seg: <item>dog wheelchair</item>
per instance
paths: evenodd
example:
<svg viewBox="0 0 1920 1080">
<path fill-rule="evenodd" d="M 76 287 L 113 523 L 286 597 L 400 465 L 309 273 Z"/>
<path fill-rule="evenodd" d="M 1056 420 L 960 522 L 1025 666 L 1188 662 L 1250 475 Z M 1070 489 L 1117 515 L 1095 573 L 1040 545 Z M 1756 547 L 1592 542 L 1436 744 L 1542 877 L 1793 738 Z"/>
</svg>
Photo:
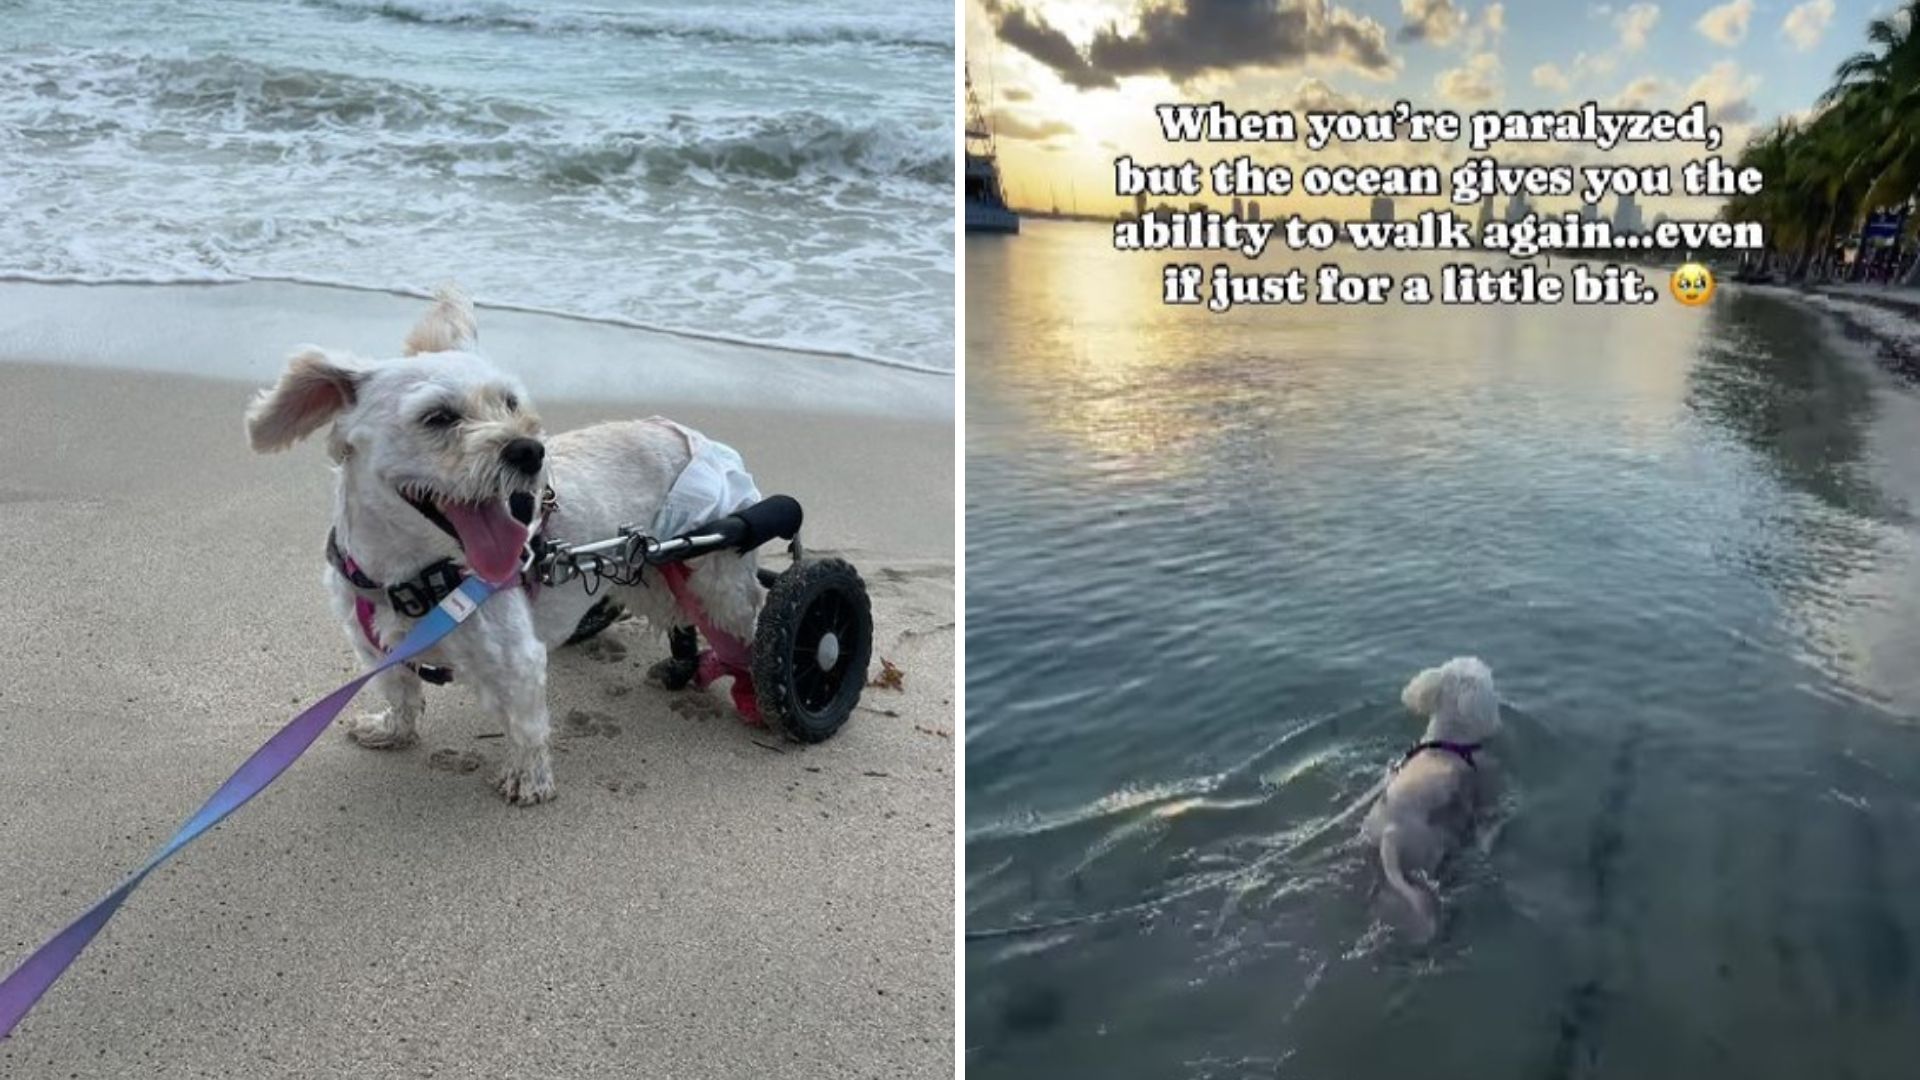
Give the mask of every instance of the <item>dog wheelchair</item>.
<svg viewBox="0 0 1920 1080">
<path fill-rule="evenodd" d="M 635 586 L 650 572 L 670 590 L 686 622 L 668 632 L 672 655 L 650 672 L 668 689 L 704 688 L 720 677 L 732 677 L 732 702 L 745 720 L 765 725 L 800 743 L 819 743 L 839 731 L 860 699 L 872 651 L 873 633 L 870 601 L 862 578 L 851 564 L 839 558 L 807 559 L 798 534 L 804 517 L 798 501 L 778 494 L 669 539 L 655 539 L 633 526 L 622 527 L 616 537 L 589 543 L 539 543 L 528 573 L 546 587 L 560 587 L 579 580 L 591 593 L 603 582 Z M 774 540 L 787 540 L 792 564 L 784 571 L 758 570 L 760 583 L 767 589 L 750 646 L 710 624 L 686 583 L 690 560 L 725 549 L 746 553 Z M 589 610 L 567 643 L 588 639 L 619 619 L 625 611 L 609 596 Z"/>
</svg>

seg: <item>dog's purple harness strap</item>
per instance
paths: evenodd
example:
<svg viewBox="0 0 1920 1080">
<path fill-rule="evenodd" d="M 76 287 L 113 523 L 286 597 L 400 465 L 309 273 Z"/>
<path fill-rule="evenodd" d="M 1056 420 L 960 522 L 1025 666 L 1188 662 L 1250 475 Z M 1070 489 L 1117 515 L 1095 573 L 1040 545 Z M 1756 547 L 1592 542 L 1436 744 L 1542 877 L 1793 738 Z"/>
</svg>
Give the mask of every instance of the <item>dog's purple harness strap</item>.
<svg viewBox="0 0 1920 1080">
<path fill-rule="evenodd" d="M 1463 743 L 1446 740 L 1429 740 L 1417 743 L 1406 752 L 1400 762 L 1401 766 L 1423 751 L 1433 749 L 1451 753 L 1463 760 L 1471 768 L 1478 769 L 1473 756 L 1481 747 L 1482 743 Z"/>
<path fill-rule="evenodd" d="M 137 871 L 67 927 L 56 934 L 0 982 L 0 1041 L 5 1038 L 105 925 L 136 886 L 161 863 L 258 794 L 292 764 L 331 723 L 364 684 L 383 671 L 410 660 L 446 637 L 494 593 L 495 588 L 472 576 L 417 623 L 409 634 L 377 665 L 337 689 L 295 717 L 258 749 L 158 851 Z"/>
</svg>

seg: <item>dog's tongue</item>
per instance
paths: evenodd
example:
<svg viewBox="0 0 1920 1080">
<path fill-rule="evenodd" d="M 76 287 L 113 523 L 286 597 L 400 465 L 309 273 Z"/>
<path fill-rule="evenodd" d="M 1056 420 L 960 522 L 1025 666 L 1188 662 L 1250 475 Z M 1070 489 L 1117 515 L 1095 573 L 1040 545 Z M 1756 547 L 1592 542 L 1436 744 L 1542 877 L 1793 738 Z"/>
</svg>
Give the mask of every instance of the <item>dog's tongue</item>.
<svg viewBox="0 0 1920 1080">
<path fill-rule="evenodd" d="M 458 533 L 470 569 L 487 583 L 498 587 L 507 585 L 518 574 L 522 551 L 529 537 L 529 527 L 511 517 L 505 501 L 476 504 L 447 501 L 439 504 L 439 508 Z"/>
</svg>

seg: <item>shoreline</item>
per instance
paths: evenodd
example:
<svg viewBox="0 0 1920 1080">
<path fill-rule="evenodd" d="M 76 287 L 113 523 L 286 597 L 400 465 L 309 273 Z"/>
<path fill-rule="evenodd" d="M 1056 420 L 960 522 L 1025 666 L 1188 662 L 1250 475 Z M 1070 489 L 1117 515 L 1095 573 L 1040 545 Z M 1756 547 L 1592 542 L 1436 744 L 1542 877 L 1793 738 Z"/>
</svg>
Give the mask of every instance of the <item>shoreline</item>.
<svg viewBox="0 0 1920 1080">
<path fill-rule="evenodd" d="M 1878 287 L 1846 286 L 1741 285 L 1755 293 L 1793 303 L 1830 318 L 1845 339 L 1869 348 L 1876 364 L 1908 385 L 1920 386 L 1920 290 Z"/>
<path fill-rule="evenodd" d="M 398 356 L 401 339 L 428 305 L 415 297 L 354 287 L 271 281 L 190 284 L 48 283 L 0 279 L 0 363 L 19 362 L 229 378 L 266 386 L 297 347 L 310 343 L 375 359 Z M 952 373 L 655 330 L 579 316 L 477 304 L 483 354 L 524 380 L 537 399 L 557 401 L 636 401 L 683 404 L 787 406 L 816 413 L 952 421 L 955 379 Z"/>
<path fill-rule="evenodd" d="M 584 313 L 570 310 L 492 300 L 474 300 L 475 309 L 547 316 L 571 321 L 614 326 L 693 341 L 831 359 L 853 361 L 933 375 L 954 376 L 950 368 L 847 350 L 759 341 L 747 337 L 673 327 L 622 316 Z M 301 275 L 251 274 L 222 278 L 182 275 L 167 277 L 93 277 L 37 274 L 23 271 L 0 271 L 0 288 L 14 284 L 96 288 L 110 286 L 220 288 L 256 284 L 286 284 L 431 302 L 435 296 L 431 289 L 372 285 Z"/>
</svg>

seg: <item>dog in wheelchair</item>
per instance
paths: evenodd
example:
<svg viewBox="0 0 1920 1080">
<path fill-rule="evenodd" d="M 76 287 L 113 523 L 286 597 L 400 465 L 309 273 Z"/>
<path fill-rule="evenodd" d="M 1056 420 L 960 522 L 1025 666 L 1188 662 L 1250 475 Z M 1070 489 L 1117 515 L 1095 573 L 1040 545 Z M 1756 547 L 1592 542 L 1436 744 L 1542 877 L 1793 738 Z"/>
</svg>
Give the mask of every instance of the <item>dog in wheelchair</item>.
<svg viewBox="0 0 1920 1080">
<path fill-rule="evenodd" d="M 505 726 L 506 752 L 496 787 L 511 804 L 532 806 L 555 797 L 546 685 L 548 651 L 572 638 L 590 611 L 609 598 L 674 637 L 676 655 L 655 670 L 670 687 L 691 682 L 692 609 L 717 638 L 752 642 L 764 592 L 752 550 L 716 550 L 676 577 L 671 591 L 635 580 L 594 596 L 579 588 L 543 588 L 530 572 L 535 545 L 595 541 L 633 523 L 647 523 L 655 536 L 670 537 L 759 498 L 737 454 L 695 431 L 661 418 L 604 424 L 548 436 L 522 383 L 478 355 L 473 306 L 457 291 L 445 290 L 407 337 L 400 358 L 373 362 L 310 346 L 294 354 L 276 385 L 258 394 L 245 415 L 249 441 L 256 452 L 279 452 L 322 430 L 336 477 L 326 580 L 336 614 L 364 664 L 372 665 L 468 573 L 502 589 L 461 628 L 410 665 L 391 668 L 375 679 L 387 707 L 352 721 L 347 734 L 362 747 L 391 750 L 413 744 L 424 705 L 423 683 L 456 672 Z"/>
</svg>

